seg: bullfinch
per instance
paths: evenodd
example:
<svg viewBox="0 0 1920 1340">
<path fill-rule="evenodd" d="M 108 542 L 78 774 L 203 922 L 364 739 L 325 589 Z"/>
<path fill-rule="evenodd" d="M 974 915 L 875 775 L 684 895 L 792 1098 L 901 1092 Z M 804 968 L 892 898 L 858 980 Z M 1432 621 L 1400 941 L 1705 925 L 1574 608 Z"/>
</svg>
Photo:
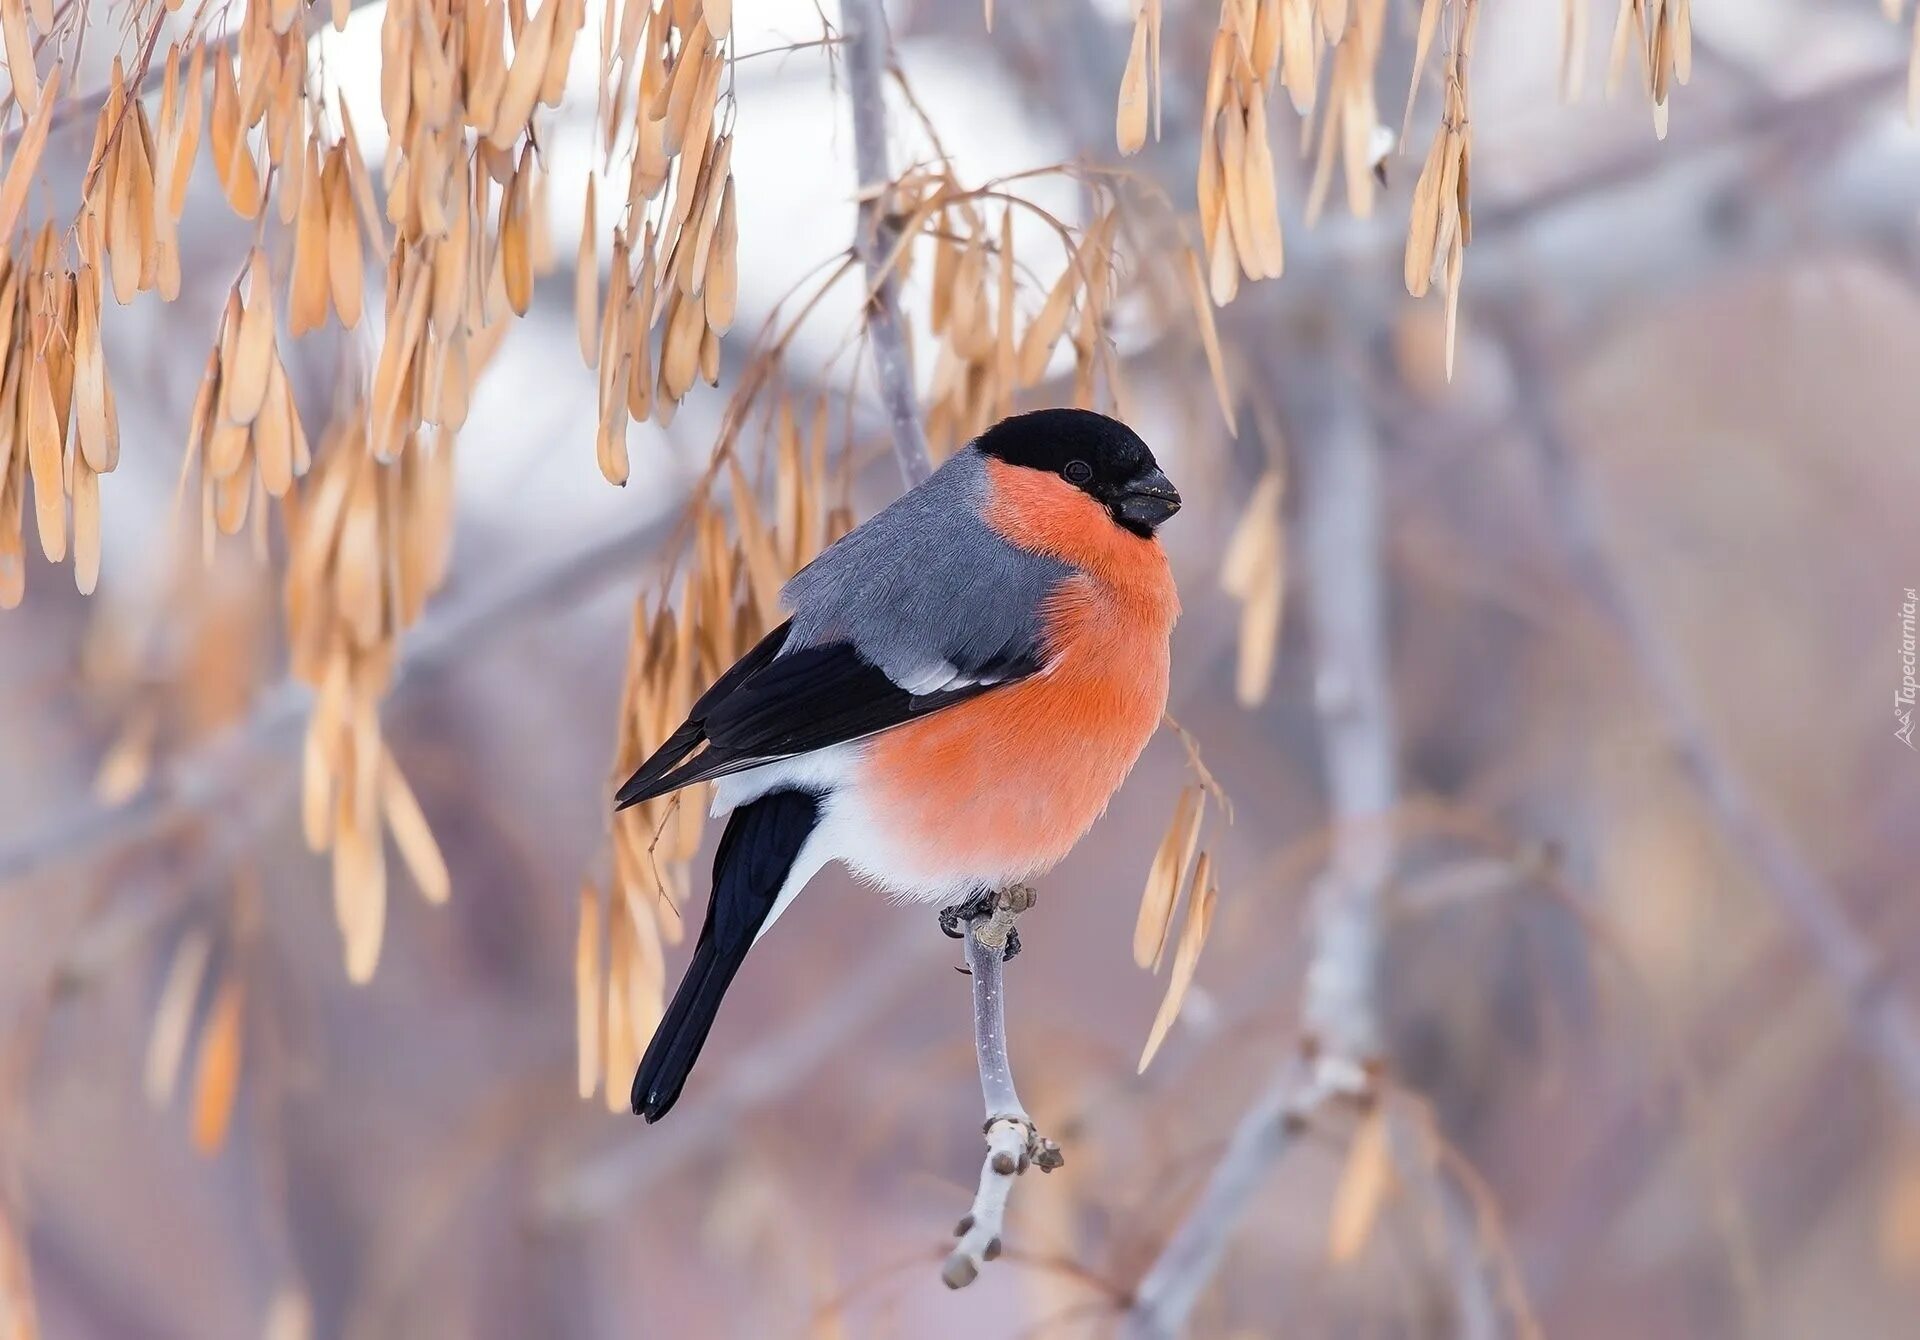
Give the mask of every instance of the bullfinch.
<svg viewBox="0 0 1920 1340">
<path fill-rule="evenodd" d="M 713 814 L 729 816 L 718 846 L 706 916 L 688 968 L 641 1061 L 630 1093 L 634 1111 L 655 1122 L 673 1107 L 745 956 L 818 870 L 835 860 L 900 900 L 945 904 L 948 929 L 996 891 L 1037 877 L 1055 865 L 1100 816 L 1159 723 L 1168 696 L 1170 640 L 1179 600 L 1156 529 L 1181 506 L 1179 495 L 1142 439 L 1119 421 L 1086 410 L 1050 409 L 1004 419 L 958 452 L 923 482 L 824 551 L 786 584 L 781 599 L 792 615 L 702 693 L 686 720 L 617 792 L 619 809 L 691 784 L 716 779 Z"/>
</svg>

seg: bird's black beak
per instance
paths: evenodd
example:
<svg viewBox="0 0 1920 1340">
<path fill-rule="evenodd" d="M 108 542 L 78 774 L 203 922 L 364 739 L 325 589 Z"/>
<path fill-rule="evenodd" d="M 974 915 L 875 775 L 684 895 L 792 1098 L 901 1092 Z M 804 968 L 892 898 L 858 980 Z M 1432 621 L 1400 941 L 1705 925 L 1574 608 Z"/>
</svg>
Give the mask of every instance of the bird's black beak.
<svg viewBox="0 0 1920 1340">
<path fill-rule="evenodd" d="M 1182 498 L 1164 472 L 1157 468 L 1130 481 L 1114 502 L 1114 514 L 1120 523 L 1141 534 L 1148 534 L 1179 510 Z"/>
</svg>

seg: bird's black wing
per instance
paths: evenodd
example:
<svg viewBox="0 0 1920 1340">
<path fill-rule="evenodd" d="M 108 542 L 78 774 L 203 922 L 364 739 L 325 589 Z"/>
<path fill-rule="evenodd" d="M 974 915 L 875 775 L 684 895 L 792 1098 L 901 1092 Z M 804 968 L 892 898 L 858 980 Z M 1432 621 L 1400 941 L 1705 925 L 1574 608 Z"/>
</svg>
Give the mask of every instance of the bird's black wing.
<svg viewBox="0 0 1920 1340">
<path fill-rule="evenodd" d="M 978 665 L 956 667 L 961 676 L 953 686 L 919 694 L 899 685 L 848 642 L 833 642 L 781 654 L 791 627 L 784 623 L 724 674 L 695 704 L 687 720 L 617 792 L 615 808 L 624 808 L 675 789 L 874 734 L 911 722 L 1037 672 L 1043 666 L 1037 649 L 1010 652 Z"/>
</svg>

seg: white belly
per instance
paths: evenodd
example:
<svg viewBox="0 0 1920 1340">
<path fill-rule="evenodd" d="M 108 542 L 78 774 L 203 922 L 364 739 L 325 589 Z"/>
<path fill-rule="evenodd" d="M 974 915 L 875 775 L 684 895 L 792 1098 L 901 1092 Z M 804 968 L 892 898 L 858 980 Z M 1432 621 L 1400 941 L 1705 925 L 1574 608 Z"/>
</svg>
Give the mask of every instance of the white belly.
<svg viewBox="0 0 1920 1340">
<path fill-rule="evenodd" d="M 863 795 L 859 768 L 866 744 L 856 741 L 754 768 L 716 781 L 711 813 L 720 817 L 775 790 L 802 789 L 822 796 L 821 816 L 815 830 L 803 846 L 759 935 L 764 935 L 813 876 L 829 862 L 839 861 L 858 877 L 899 901 L 944 905 L 963 901 L 980 889 L 1002 887 L 1031 875 L 1033 871 L 989 870 L 959 874 L 924 870 L 885 827 L 872 821 L 873 808 Z"/>
</svg>

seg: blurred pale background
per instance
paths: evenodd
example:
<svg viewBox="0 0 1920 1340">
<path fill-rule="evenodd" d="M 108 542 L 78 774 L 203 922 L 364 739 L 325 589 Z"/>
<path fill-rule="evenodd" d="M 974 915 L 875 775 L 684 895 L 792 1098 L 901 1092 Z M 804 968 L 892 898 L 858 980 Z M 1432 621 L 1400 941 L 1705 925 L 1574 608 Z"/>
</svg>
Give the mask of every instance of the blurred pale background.
<svg viewBox="0 0 1920 1340">
<path fill-rule="evenodd" d="M 632 429 L 633 483 L 612 489 L 595 465 L 596 381 L 577 353 L 570 273 L 591 146 L 599 4 L 589 4 L 572 91 L 543 134 L 557 263 L 479 381 L 459 446 L 453 565 L 415 632 L 425 650 L 384 705 L 384 728 L 451 866 L 450 904 L 426 906 L 396 873 L 379 973 L 363 988 L 344 975 L 325 862 L 302 844 L 296 798 L 304 688 L 287 689 L 277 581 L 234 543 L 212 570 L 175 558 L 173 492 L 189 410 L 226 291 L 253 238 L 202 167 L 182 230 L 182 296 L 108 311 L 125 454 L 102 488 L 105 550 L 95 596 L 34 554 L 23 607 L 0 616 L 0 1193 L 46 1337 L 248 1337 L 309 1308 L 313 1336 L 997 1336 L 1104 1333 L 1254 1096 L 1296 1043 L 1311 885 L 1328 819 L 1297 523 L 1328 394 L 1378 463 L 1394 749 L 1410 818 L 1387 901 L 1382 991 L 1390 1064 L 1481 1179 L 1508 1266 L 1548 1336 L 1899 1336 L 1920 1316 L 1920 1057 L 1900 1051 L 1920 1002 L 1920 755 L 1895 738 L 1902 604 L 1920 580 L 1920 139 L 1902 110 L 1909 33 L 1867 0 L 1743 0 L 1695 7 L 1693 74 L 1659 143 L 1637 86 L 1601 96 L 1614 7 L 1595 1 L 1581 98 L 1561 101 L 1559 6 L 1487 5 L 1473 65 L 1474 211 L 1452 384 L 1440 366 L 1440 303 L 1398 291 L 1408 198 L 1435 119 L 1430 89 L 1370 222 L 1335 204 L 1309 233 L 1293 111 L 1274 114 L 1289 268 L 1220 312 L 1241 434 L 1227 435 L 1192 328 L 1130 314 L 1117 330 L 1130 415 L 1188 498 L 1166 535 L 1183 592 L 1172 707 L 1235 806 L 1208 830 L 1220 908 L 1183 1015 L 1145 1076 L 1134 1065 L 1164 988 L 1129 953 L 1139 889 L 1188 771 L 1178 739 L 1164 732 L 1095 834 L 1046 884 L 1009 977 L 1024 1094 L 1069 1165 L 1017 1188 L 1007 1260 L 955 1295 L 935 1272 L 980 1157 L 965 981 L 927 911 L 895 909 L 830 873 L 753 956 L 681 1106 L 658 1128 L 574 1096 L 574 941 L 580 880 L 603 877 L 616 709 L 634 596 L 657 590 L 672 520 L 704 466 L 751 341 L 781 295 L 853 238 L 855 181 L 843 74 L 817 44 L 736 66 L 740 309 L 717 390 L 697 386 L 669 428 Z M 973 183 L 1083 155 L 1106 162 L 1134 7 L 1123 0 L 1002 2 L 990 35 L 974 2 L 890 5 L 904 75 L 960 175 Z M 1361 1249 L 1330 1261 L 1329 1221 L 1350 1123 L 1292 1148 L 1259 1190 L 1191 1327 L 1202 1336 L 1523 1334 L 1513 1313 L 1470 1326 L 1420 1197 L 1395 1185 Z M 230 1136 L 216 1156 L 195 1152 L 189 1084 L 158 1108 L 143 1093 L 143 1058 L 170 961 L 190 935 L 248 955 L 244 1066 Z M 1224 547 L 1269 459 L 1285 459 L 1286 601 L 1271 692 L 1254 708 L 1235 701 L 1240 608 L 1219 582 Z M 862 516 L 899 488 L 867 390 L 846 402 L 859 288 L 844 283 L 798 328 L 785 377 L 828 392 Z M 1131 163 L 1192 211 L 1194 120 L 1216 7 L 1168 0 L 1164 137 Z M 377 3 L 317 40 L 373 159 L 381 152 Z M 160 763 L 124 820 L 94 798 L 102 759 L 152 701 Z M 736 54 L 820 38 L 809 0 L 738 0 Z M 1389 3 L 1379 119 L 1397 128 L 1417 5 Z M 282 343 L 302 406 L 325 406 L 337 340 Z M 53 134 L 42 170 L 70 195 L 88 150 L 84 128 Z M 902 300 L 923 347 L 931 266 L 918 263 Z M 1051 177 L 1031 197 L 1081 222 L 1085 193 Z M 894 165 L 931 152 L 895 98 Z"/>
</svg>

